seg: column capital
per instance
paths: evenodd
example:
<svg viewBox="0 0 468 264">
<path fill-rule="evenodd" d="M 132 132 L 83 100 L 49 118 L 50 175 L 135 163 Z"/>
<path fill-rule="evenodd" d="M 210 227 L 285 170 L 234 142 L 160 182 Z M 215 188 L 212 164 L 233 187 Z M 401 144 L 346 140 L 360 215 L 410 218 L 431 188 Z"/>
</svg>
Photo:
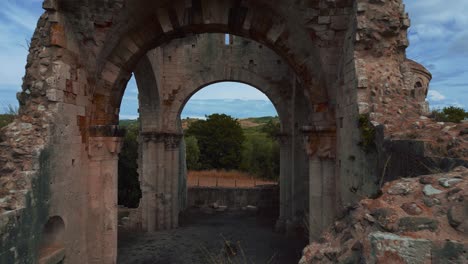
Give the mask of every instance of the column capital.
<svg viewBox="0 0 468 264">
<path fill-rule="evenodd" d="M 327 159 L 336 159 L 336 126 L 304 126 L 302 129 L 305 139 L 306 151 L 310 158 Z"/>
<path fill-rule="evenodd" d="M 140 135 L 144 141 L 145 142 L 147 142 L 164 143 L 166 148 L 169 149 L 174 149 L 178 148 L 182 139 L 183 135 L 183 134 L 179 133 L 157 132 L 141 132 Z"/>
<path fill-rule="evenodd" d="M 179 148 L 181 140 L 182 140 L 183 134 L 166 134 L 164 140 L 166 150 L 167 149 L 171 149 L 171 150 Z"/>
<path fill-rule="evenodd" d="M 122 147 L 123 138 L 119 137 L 90 137 L 89 140 L 88 152 L 88 156 L 92 159 L 97 160 L 102 160 L 117 159 Z"/>
</svg>

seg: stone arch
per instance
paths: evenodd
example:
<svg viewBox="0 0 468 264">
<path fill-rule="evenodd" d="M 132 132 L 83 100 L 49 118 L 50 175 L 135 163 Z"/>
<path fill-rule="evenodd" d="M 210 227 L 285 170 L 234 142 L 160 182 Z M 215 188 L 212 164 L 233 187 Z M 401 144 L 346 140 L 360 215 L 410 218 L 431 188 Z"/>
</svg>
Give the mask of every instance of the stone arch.
<svg viewBox="0 0 468 264">
<path fill-rule="evenodd" d="M 274 88 L 272 93 L 260 87 L 268 87 L 272 85 L 263 79 L 258 77 L 251 73 L 248 73 L 245 79 L 241 78 L 237 79 L 223 79 L 213 80 L 205 82 L 200 82 L 194 81 L 194 85 L 195 89 L 191 90 L 190 93 L 181 95 L 174 100 L 177 102 L 173 107 L 173 108 L 178 110 L 173 112 L 174 114 L 169 115 L 168 120 L 174 120 L 178 118 L 181 114 L 184 108 L 193 95 L 207 87 L 213 84 L 225 82 L 234 82 L 246 84 L 260 91 L 267 96 L 272 103 L 280 119 L 282 129 L 289 124 L 283 122 L 287 117 L 288 113 L 286 112 L 288 111 L 286 107 L 279 99 L 274 93 Z M 182 100 L 178 100 L 179 98 L 183 98 Z"/>
<path fill-rule="evenodd" d="M 259 42 L 270 48 L 286 60 L 298 76 L 306 90 L 311 93 L 310 100 L 320 103 L 327 101 L 328 96 L 326 89 L 327 84 L 322 68 L 322 60 L 315 42 L 309 36 L 302 26 L 286 22 L 280 11 L 268 6 L 258 6 L 249 2 L 243 6 L 235 2 L 225 0 L 213 2 L 207 1 L 203 7 L 205 17 L 199 20 L 190 18 L 200 15 L 194 6 L 187 7 L 178 0 L 168 6 L 156 8 L 144 16 L 130 29 L 126 32 L 119 32 L 120 38 L 113 38 L 116 46 L 111 50 L 106 50 L 101 53 L 102 66 L 98 66 L 100 79 L 95 92 L 95 97 L 105 100 L 94 100 L 100 103 L 95 107 L 96 111 L 106 111 L 109 106 L 117 107 L 132 71 L 142 56 L 150 49 L 169 42 L 173 39 L 181 38 L 194 33 L 225 33 L 245 37 Z M 113 110 L 106 113 L 94 113 L 90 124 L 96 125 L 107 125 L 116 123 L 117 116 Z"/>
<path fill-rule="evenodd" d="M 139 109 L 142 125 L 144 127 L 151 129 L 155 129 L 161 123 L 160 116 L 156 114 L 160 107 L 160 95 L 156 77 L 151 62 L 147 56 L 144 56 L 139 63 L 136 68 L 134 73 L 137 84 L 138 92 L 139 105 Z M 150 87 L 152 89 L 147 89 Z"/>
<path fill-rule="evenodd" d="M 412 96 L 419 101 L 424 101 L 426 97 L 426 90 L 428 89 L 425 89 L 423 82 L 420 78 L 417 78 L 414 83 L 413 88 L 411 91 Z"/>
<path fill-rule="evenodd" d="M 78 8 L 49 8 L 41 19 L 32 42 L 23 89 L 19 97 L 22 102 L 21 115 L 6 131 L 7 142 L 0 147 L 7 155 L 0 160 L 1 167 L 10 175 L 7 181 L 17 184 L 19 190 L 27 190 L 32 178 L 42 183 L 51 180 L 53 196 L 47 206 L 50 212 L 59 211 L 78 231 L 69 237 L 68 241 L 79 241 L 78 245 L 68 248 L 75 255 L 67 254 L 68 260 L 92 263 L 113 263 L 116 255 L 116 234 L 117 222 L 115 218 L 116 166 L 122 132 L 117 125 L 121 97 L 128 80 L 147 51 L 170 41 L 203 32 L 224 32 L 254 40 L 272 49 L 290 65 L 297 77 L 294 85 L 301 94 L 301 103 L 313 110 L 303 115 L 311 118 L 309 127 L 302 122 L 291 123 L 296 127 L 294 145 L 303 148 L 303 132 L 323 142 L 319 151 L 311 150 L 311 155 L 317 155 L 333 166 L 333 130 L 335 103 L 332 99 L 335 92 L 332 88 L 337 77 L 345 76 L 342 85 L 347 87 L 340 103 L 345 126 L 342 130 L 342 149 L 356 149 L 349 132 L 356 134 L 355 117 L 358 102 L 363 102 L 370 91 L 360 89 L 359 98 L 354 97 L 362 79 L 360 70 L 380 68 L 367 67 L 355 62 L 361 60 L 365 64 L 379 59 L 366 54 L 367 48 L 389 47 L 386 52 L 401 52 L 405 34 L 391 37 L 391 43 L 385 38 L 372 47 L 363 47 L 363 43 L 378 42 L 369 38 L 366 26 L 378 31 L 382 28 L 373 21 L 386 9 L 400 15 L 401 1 L 385 2 L 385 8 L 375 8 L 376 2 L 358 6 L 355 1 L 268 1 L 254 0 L 250 1 L 206 0 L 199 1 L 97 0 L 87 1 Z M 181 136 L 166 134 L 167 138 L 150 138 L 170 151 L 169 161 L 176 160 L 177 153 L 173 150 Z M 384 84 L 385 74 L 368 74 L 368 82 L 377 85 Z M 351 179 L 355 178 L 353 172 L 366 176 L 359 167 L 350 172 L 340 170 Z M 402 62 L 385 55 L 379 63 L 390 65 L 384 58 L 388 58 L 397 65 Z M 14 203 L 26 206 L 25 199 L 15 197 Z M 33 185 L 32 193 L 36 194 L 42 185 Z M 327 197 L 313 197 L 316 205 Z M 35 232 L 31 231 L 22 237 L 35 237 Z M 321 167 L 316 167 L 315 173 L 323 175 Z M 65 217 L 77 213 L 84 218 Z M 341 194 L 346 192 L 348 184 L 344 184 Z M 327 175 L 332 175 L 331 167 L 327 167 Z M 330 195 L 333 188 L 325 188 Z M 11 155 L 18 145 L 20 150 Z M 343 162 L 348 158 L 341 153 Z M 44 4 L 58 2 L 48 0 Z M 347 49 L 342 51 L 344 41 Z M 25 212 L 30 213 L 30 204 Z"/>
<path fill-rule="evenodd" d="M 280 180 L 283 187 L 279 197 L 282 202 L 279 223 L 279 228 L 284 230 L 286 223 L 291 230 L 298 224 L 302 224 L 308 208 L 308 164 L 303 139 L 302 128 L 312 122 L 318 126 L 327 120 L 327 116 L 313 117 L 314 109 L 304 94 L 299 80 L 286 63 L 272 51 L 251 41 L 236 36 L 230 46 L 226 46 L 222 34 L 203 34 L 192 37 L 173 41 L 149 52 L 144 59 L 152 62 L 145 65 L 152 67 L 153 74 L 146 75 L 136 74 L 136 78 L 155 78 L 150 82 L 140 82 L 149 86 L 137 88 L 147 94 L 149 90 L 159 91 L 159 108 L 152 111 L 141 110 L 141 120 L 151 119 L 160 121 L 156 126 L 142 126 L 142 150 L 140 174 L 141 187 L 143 196 L 140 208 L 144 229 L 150 231 L 169 228 L 177 226 L 177 211 L 184 207 L 184 201 L 168 200 L 163 197 L 183 197 L 184 175 L 178 170 L 183 161 L 175 159 L 175 152 L 184 150 L 179 146 L 182 133 L 179 121 L 182 108 L 194 93 L 212 83 L 223 81 L 235 81 L 250 84 L 265 93 L 274 104 L 281 118 L 283 131 L 280 142 L 281 156 L 281 171 Z M 162 183 L 169 172 L 169 179 L 178 180 L 169 184 L 178 185 L 179 189 L 167 189 Z M 206 47 L 213 51 L 205 63 L 197 59 Z M 163 193 L 168 195 L 157 199 L 165 202 L 154 202 L 151 198 Z M 237 51 L 257 56 L 239 58 Z M 165 204 L 172 209 L 166 209 L 160 204 Z M 258 67 L 253 67 L 251 62 L 258 63 Z M 157 167 L 164 167 L 164 173 Z M 164 164 L 170 164 L 171 170 Z M 321 210 L 317 206 L 314 210 Z M 163 214 L 162 218 L 157 216 Z"/>
</svg>

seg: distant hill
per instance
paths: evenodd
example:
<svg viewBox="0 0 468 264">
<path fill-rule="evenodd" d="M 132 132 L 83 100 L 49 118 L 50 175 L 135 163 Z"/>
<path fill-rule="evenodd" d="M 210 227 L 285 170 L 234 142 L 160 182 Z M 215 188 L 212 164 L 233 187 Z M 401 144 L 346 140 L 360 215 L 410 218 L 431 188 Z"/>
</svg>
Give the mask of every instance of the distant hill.
<svg viewBox="0 0 468 264">
<path fill-rule="evenodd" d="M 264 116 L 266 117 L 262 117 L 248 118 L 238 119 L 241 126 L 244 130 L 247 129 L 252 128 L 259 127 L 273 120 L 275 122 L 279 122 L 279 118 L 278 117 L 268 116 Z M 191 118 L 187 118 L 182 120 L 182 125 L 183 129 L 186 129 L 192 123 L 202 119 Z"/>
<path fill-rule="evenodd" d="M 248 118 L 238 119 L 240 123 L 242 128 L 245 130 L 249 130 L 253 128 L 257 128 L 262 126 L 271 121 L 275 122 L 279 122 L 279 117 L 275 116 L 276 117 L 270 116 L 263 116 L 265 117 L 260 117 Z M 184 118 L 186 119 L 182 119 L 182 127 L 184 130 L 187 129 L 190 124 L 197 121 L 202 119 L 194 118 Z M 119 125 L 122 126 L 127 126 L 135 124 L 136 120 L 130 120 L 126 119 L 124 120 L 120 120 Z"/>
<path fill-rule="evenodd" d="M 188 117 L 193 117 L 202 118 L 206 115 L 222 112 L 233 117 L 238 118 L 260 117 L 265 116 L 273 116 L 277 115 L 277 111 L 271 102 L 266 100 L 236 99 L 191 99 L 185 106 L 181 115 L 184 119 Z M 134 119 L 139 116 L 137 110 L 138 108 L 138 101 L 134 100 L 127 100 L 122 103 L 122 107 L 120 115 L 123 119 Z"/>
</svg>

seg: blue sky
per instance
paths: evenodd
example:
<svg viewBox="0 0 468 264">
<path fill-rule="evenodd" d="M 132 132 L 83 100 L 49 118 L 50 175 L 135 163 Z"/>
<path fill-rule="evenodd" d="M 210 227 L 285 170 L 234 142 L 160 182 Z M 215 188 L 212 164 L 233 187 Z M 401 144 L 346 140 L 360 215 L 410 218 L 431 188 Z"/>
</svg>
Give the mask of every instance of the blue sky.
<svg viewBox="0 0 468 264">
<path fill-rule="evenodd" d="M 432 108 L 438 108 L 448 105 L 454 105 L 468 108 L 468 4 L 460 4 L 467 0 L 458 1 L 436 0 L 405 0 L 406 9 L 410 14 L 412 25 L 409 32 L 410 46 L 407 51 L 408 57 L 422 63 L 433 73 L 428 99 Z M 43 0 L 3 0 L 3 4 L 0 10 L 0 63 L 0 113 L 10 104 L 17 105 L 16 92 L 20 90 L 27 53 L 27 42 L 32 34 L 38 19 L 42 12 L 41 5 Z M 198 102 L 192 106 L 192 100 L 186 107 L 201 108 L 202 100 L 217 99 L 225 104 L 231 101 L 223 99 L 235 99 L 252 100 L 252 113 L 259 112 L 257 102 L 268 99 L 257 90 L 242 85 L 229 83 L 203 89 L 192 98 Z M 134 81 L 130 81 L 124 100 L 121 113 L 123 117 L 135 117 L 137 108 L 136 89 Z M 220 104 L 220 111 L 223 111 L 223 104 Z"/>
</svg>

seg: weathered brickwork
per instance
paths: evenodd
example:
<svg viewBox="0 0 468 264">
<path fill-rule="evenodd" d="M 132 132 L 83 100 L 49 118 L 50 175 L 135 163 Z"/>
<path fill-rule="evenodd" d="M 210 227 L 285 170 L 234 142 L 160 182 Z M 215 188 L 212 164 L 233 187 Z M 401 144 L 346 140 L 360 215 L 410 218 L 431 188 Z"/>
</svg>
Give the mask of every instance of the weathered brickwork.
<svg viewBox="0 0 468 264">
<path fill-rule="evenodd" d="M 308 165 L 305 159 L 293 159 L 292 154 L 301 157 L 305 156 L 302 133 L 298 128 L 306 126 L 313 118 L 302 93 L 295 93 L 297 78 L 285 61 L 264 45 L 236 36 L 228 36 L 230 41 L 226 45 L 225 34 L 203 34 L 173 41 L 147 53 L 138 66 L 135 75 L 140 95 L 140 116 L 144 135 L 161 135 L 160 142 L 164 141 L 164 135 L 182 135 L 180 114 L 188 99 L 196 92 L 207 85 L 222 81 L 235 81 L 249 84 L 261 90 L 271 99 L 277 110 L 281 121 L 282 130 L 281 159 L 281 209 L 278 229 L 285 229 L 288 222 L 290 231 L 295 226 L 299 225 L 309 210 L 308 203 Z M 159 223 L 170 219 L 158 215 L 164 215 L 163 207 L 178 207 L 186 202 L 176 200 L 186 196 L 186 175 L 181 175 L 181 169 L 172 170 L 162 159 L 156 167 L 151 161 L 154 153 L 166 153 L 168 148 L 157 141 L 143 139 L 143 149 L 139 167 L 143 193 L 142 205 L 140 209 L 143 229 L 150 230 L 177 226 L 177 216 L 173 216 L 170 221 L 175 223 Z M 179 189 L 165 189 L 162 183 L 179 176 Z M 150 200 L 157 195 L 177 198 L 174 200 L 155 204 Z M 171 171 L 175 175 L 165 178 L 163 171 Z M 183 154 L 179 164 L 186 158 Z M 313 214 L 319 214 L 317 209 Z M 149 224 L 157 221 L 156 225 Z"/>
<path fill-rule="evenodd" d="M 65 258 L 65 263 L 114 263 L 116 259 L 117 211 L 116 202 L 117 162 L 122 132 L 117 126 L 122 97 L 132 73 L 136 74 L 140 91 L 141 114 L 146 132 L 171 135 L 166 141 L 148 140 L 157 147 L 147 147 L 148 159 L 156 158 L 155 171 L 161 163 L 170 164 L 165 175 L 178 176 L 160 186 L 158 181 L 152 183 L 164 189 L 162 198 L 180 206 L 164 208 L 163 221 L 149 221 L 147 225 L 167 224 L 167 228 L 177 226 L 177 212 L 183 205 L 180 191 L 183 184 L 181 154 L 177 138 L 180 134 L 177 119 L 181 109 L 191 94 L 206 84 L 226 79 L 254 84 L 271 98 L 281 117 L 285 134 L 281 139 L 281 168 L 283 177 L 292 174 L 281 197 L 293 197 L 286 226 L 303 217 L 298 211 L 309 211 L 313 231 L 310 238 L 318 237 L 320 230 L 332 221 L 341 206 L 377 191 L 380 175 L 389 154 L 382 142 L 377 142 L 375 152 L 366 152 L 362 146 L 369 143 L 357 121 L 366 116 L 370 127 L 378 131 L 375 141 L 411 138 L 425 140 L 427 155 L 445 155 L 467 159 L 467 124 L 454 125 L 440 124 L 421 116 L 428 110 L 424 100 L 431 76 L 422 66 L 406 59 L 407 31 L 410 24 L 402 1 L 362 0 L 263 1 L 197 0 L 150 1 L 98 0 L 92 1 L 44 0 L 44 10 L 31 43 L 22 90 L 19 94 L 20 114 L 12 124 L 2 130 L 0 137 L 0 228 L 1 232 L 0 263 L 32 263 L 40 257 Z M 226 33 L 249 39 L 245 49 L 234 41 L 228 62 L 222 60 L 227 46 L 210 53 L 209 43 L 193 35 L 205 33 Z M 54 256 L 44 256 L 43 227 L 52 219 L 60 219 L 63 224 L 63 238 Z M 143 203 L 150 213 L 161 199 L 155 197 Z M 145 152 L 143 144 L 140 176 L 150 163 L 145 161 Z M 158 87 L 159 91 L 144 89 L 145 86 Z M 203 72 L 198 71 L 205 66 L 210 69 Z M 166 77 L 161 70 L 171 72 Z"/>
</svg>

